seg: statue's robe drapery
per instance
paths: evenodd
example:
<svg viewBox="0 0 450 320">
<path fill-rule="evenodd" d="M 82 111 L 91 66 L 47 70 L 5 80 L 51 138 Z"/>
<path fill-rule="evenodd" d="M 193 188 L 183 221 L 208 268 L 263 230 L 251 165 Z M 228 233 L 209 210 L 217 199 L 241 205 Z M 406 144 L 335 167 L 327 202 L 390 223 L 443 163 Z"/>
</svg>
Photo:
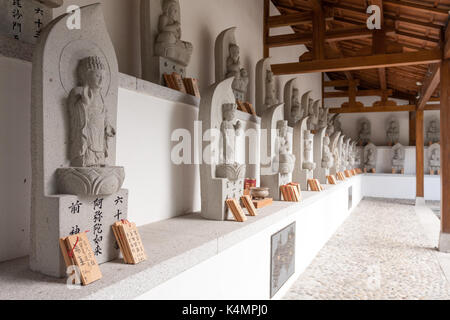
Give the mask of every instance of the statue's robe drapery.
<svg viewBox="0 0 450 320">
<path fill-rule="evenodd" d="M 108 122 L 106 109 L 103 98 L 100 94 L 94 96 L 91 90 L 87 88 L 77 87 L 70 94 L 68 103 L 70 116 L 70 152 L 71 166 L 76 167 L 105 166 L 105 160 L 108 156 L 108 132 L 112 129 Z"/>
</svg>

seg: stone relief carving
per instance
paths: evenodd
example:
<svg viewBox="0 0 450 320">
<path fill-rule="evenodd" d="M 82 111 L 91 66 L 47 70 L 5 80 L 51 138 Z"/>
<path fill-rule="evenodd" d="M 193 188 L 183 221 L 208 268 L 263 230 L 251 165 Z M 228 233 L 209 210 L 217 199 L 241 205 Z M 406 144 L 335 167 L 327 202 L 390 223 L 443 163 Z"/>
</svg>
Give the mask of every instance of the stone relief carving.
<svg viewBox="0 0 450 320">
<path fill-rule="evenodd" d="M 220 163 L 217 167 L 216 172 L 216 176 L 220 178 L 226 178 L 232 182 L 245 177 L 245 165 L 236 163 L 236 136 L 240 136 L 241 123 L 235 119 L 235 114 L 237 107 L 235 103 L 226 103 L 222 105 L 222 110 L 223 120 L 220 127 L 221 137 L 220 153 L 221 157 Z"/>
<path fill-rule="evenodd" d="M 387 124 L 387 129 L 386 133 L 387 143 L 388 146 L 392 146 L 398 143 L 399 141 L 400 131 L 400 127 L 398 119 L 394 117 L 392 117 L 388 119 Z"/>
<path fill-rule="evenodd" d="M 359 132 L 358 130 L 359 144 L 361 146 L 366 146 L 369 142 L 370 144 L 371 134 L 371 125 L 368 119 L 366 118 L 364 118 L 359 120 Z"/>
<path fill-rule="evenodd" d="M 317 130 L 319 121 L 320 100 L 317 100 L 309 99 L 308 120 L 308 128 L 311 132 L 315 132 Z"/>
<path fill-rule="evenodd" d="M 236 109 L 235 98 L 232 86 L 233 79 L 229 78 L 209 86 L 202 97 L 199 109 L 199 119 L 202 123 L 202 135 L 211 135 L 211 141 L 203 141 L 203 150 L 207 150 L 203 153 L 203 161 L 200 165 L 201 197 L 201 214 L 203 218 L 212 220 L 223 221 L 228 219 L 230 215 L 225 205 L 225 201 L 230 198 L 239 199 L 243 192 L 243 179 L 246 173 L 246 164 L 239 164 L 236 160 L 236 138 L 240 135 L 241 123 L 236 120 Z M 212 137 L 217 135 L 217 139 Z"/>
<path fill-rule="evenodd" d="M 440 125 L 439 120 L 436 116 L 428 122 L 426 136 L 426 143 L 427 145 L 431 145 L 440 141 Z"/>
<path fill-rule="evenodd" d="M 321 107 L 319 109 L 318 121 L 318 125 L 317 129 L 319 130 L 328 126 L 329 110 L 329 108 Z M 320 106 L 320 102 L 319 100 L 319 104 Z"/>
<path fill-rule="evenodd" d="M 159 32 L 156 38 L 155 47 L 155 55 L 170 59 L 184 66 L 188 66 L 193 50 L 193 46 L 191 43 L 181 40 L 182 33 L 181 32 L 180 9 L 178 1 L 172 0 L 164 0 L 162 4 L 162 10 L 163 12 L 159 19 L 158 30 Z"/>
<path fill-rule="evenodd" d="M 322 168 L 329 169 L 333 166 L 334 162 L 334 160 L 333 156 L 331 152 L 330 145 L 330 137 L 326 135 L 325 135 L 323 139 L 323 144 L 322 161 L 321 166 L 322 164 Z"/>
<path fill-rule="evenodd" d="M 370 143 L 365 146 L 364 151 L 364 171 L 367 172 L 376 173 L 377 150 L 377 148 L 374 144 Z"/>
<path fill-rule="evenodd" d="M 265 94 L 266 92 L 265 99 L 265 104 L 268 108 L 269 107 L 273 106 L 279 103 L 278 99 L 277 98 L 276 85 L 274 75 L 272 71 L 268 70 L 267 70 L 266 74 L 265 87 Z"/>
<path fill-rule="evenodd" d="M 233 43 L 229 45 L 229 56 L 226 64 L 227 68 L 227 72 L 226 77 L 235 77 L 232 86 L 233 90 L 238 91 L 243 97 L 246 94 L 249 81 L 248 73 L 245 68 L 241 68 L 240 59 L 240 47 L 236 44 Z"/>
<path fill-rule="evenodd" d="M 277 130 L 278 134 L 275 147 L 276 149 L 276 159 L 273 163 L 278 164 L 278 172 L 283 175 L 289 174 L 293 172 L 295 161 L 295 156 L 293 155 L 289 144 L 287 135 L 288 131 L 288 121 L 282 120 L 277 122 Z"/>
<path fill-rule="evenodd" d="M 300 101 L 299 98 L 299 89 L 297 88 L 293 88 L 292 92 L 291 103 L 292 107 L 291 114 L 291 119 L 292 117 L 294 124 L 303 118 L 303 114 Z"/>
<path fill-rule="evenodd" d="M 431 145 L 428 150 L 429 165 L 430 169 L 430 173 L 431 175 L 435 174 L 439 175 L 440 173 L 441 166 L 440 155 L 440 145 L 436 143 Z"/>
<path fill-rule="evenodd" d="M 335 129 L 335 124 L 339 116 L 339 114 L 336 114 L 330 117 L 329 115 L 327 121 L 327 125 L 326 134 L 330 137 L 336 132 L 341 131 Z"/>
<path fill-rule="evenodd" d="M 304 160 L 302 164 L 302 168 L 306 170 L 310 171 L 314 170 L 316 166 L 313 159 L 313 141 L 314 135 L 308 130 L 306 130 L 304 136 Z"/>
<path fill-rule="evenodd" d="M 391 150 L 392 166 L 392 173 L 394 174 L 398 172 L 404 174 L 405 158 L 405 150 L 404 146 L 399 143 L 398 143 L 393 146 Z"/>
<path fill-rule="evenodd" d="M 106 160 L 109 155 L 109 140 L 115 137 L 116 131 L 109 122 L 107 110 L 102 93 L 104 83 L 106 67 L 102 59 L 97 56 L 89 56 L 79 61 L 77 69 L 78 79 L 80 86 L 73 88 L 69 94 L 68 105 L 70 124 L 69 153 L 71 168 L 61 168 L 57 170 L 58 184 L 58 189 L 61 194 L 86 195 L 109 195 L 118 192 L 122 186 L 125 176 L 123 167 L 112 167 L 106 168 Z"/>
<path fill-rule="evenodd" d="M 101 91 L 105 72 L 105 67 L 100 57 L 92 56 L 83 59 L 79 63 L 77 72 L 81 86 L 72 89 L 68 99 L 68 106 L 70 118 L 70 156 L 71 166 L 76 167 L 88 167 L 105 166 L 105 160 L 108 156 L 108 140 L 115 137 L 116 133 L 114 128 L 110 125 L 107 115 L 107 109 L 104 103 Z"/>
</svg>

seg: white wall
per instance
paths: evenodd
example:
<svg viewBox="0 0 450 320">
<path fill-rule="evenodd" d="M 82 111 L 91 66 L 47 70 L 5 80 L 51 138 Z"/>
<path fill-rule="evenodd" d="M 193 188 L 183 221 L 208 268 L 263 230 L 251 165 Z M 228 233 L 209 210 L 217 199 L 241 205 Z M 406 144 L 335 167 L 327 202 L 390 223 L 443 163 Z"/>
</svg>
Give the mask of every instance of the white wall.
<svg viewBox="0 0 450 320">
<path fill-rule="evenodd" d="M 273 298 L 278 299 L 283 297 L 287 291 L 309 265 L 321 249 L 362 199 L 362 175 L 353 178 L 338 186 L 328 186 L 326 191 L 320 194 L 314 194 L 317 200 L 303 204 L 291 215 L 275 223 L 268 228 L 230 248 L 184 272 L 137 298 L 141 300 L 148 299 L 167 300 L 178 299 L 198 300 L 211 299 L 228 300 L 253 299 L 270 299 L 271 236 L 296 221 L 295 264 L 295 272 Z M 348 189 L 352 185 L 353 204 L 352 208 L 348 209 Z M 240 272 L 234 272 L 237 261 Z"/>
</svg>

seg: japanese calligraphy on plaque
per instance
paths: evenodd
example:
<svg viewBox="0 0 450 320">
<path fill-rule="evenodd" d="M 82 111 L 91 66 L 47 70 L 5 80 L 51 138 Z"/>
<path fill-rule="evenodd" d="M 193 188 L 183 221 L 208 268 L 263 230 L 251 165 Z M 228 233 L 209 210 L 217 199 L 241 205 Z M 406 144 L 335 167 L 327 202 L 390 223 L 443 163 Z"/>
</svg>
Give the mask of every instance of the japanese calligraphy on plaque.
<svg viewBox="0 0 450 320">
<path fill-rule="evenodd" d="M 125 263 L 130 264 L 137 264 L 146 260 L 147 259 L 142 241 L 138 230 L 135 223 L 131 223 L 125 220 L 117 222 L 112 226 L 113 231 L 118 243 L 124 258 Z"/>
<path fill-rule="evenodd" d="M 81 233 L 79 234 L 60 239 L 60 246 L 63 257 L 67 267 L 72 266 L 78 267 L 79 271 L 80 279 L 83 285 L 87 285 L 102 278 L 101 272 L 96 260 L 88 239 L 86 233 Z"/>
<path fill-rule="evenodd" d="M 0 0 L 0 34 L 28 43 L 34 44 L 40 36 L 43 28 L 46 24 L 52 20 L 52 13 L 51 9 L 35 1 L 27 0 Z"/>
</svg>

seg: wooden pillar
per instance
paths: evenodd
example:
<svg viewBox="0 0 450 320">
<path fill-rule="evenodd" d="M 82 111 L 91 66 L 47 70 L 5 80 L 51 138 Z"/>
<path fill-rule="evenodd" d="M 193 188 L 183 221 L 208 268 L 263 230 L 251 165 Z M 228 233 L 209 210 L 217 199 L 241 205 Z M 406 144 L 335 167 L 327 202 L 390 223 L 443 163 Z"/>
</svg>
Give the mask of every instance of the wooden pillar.
<svg viewBox="0 0 450 320">
<path fill-rule="evenodd" d="M 321 0 L 313 0 L 313 39 L 312 43 L 313 49 L 313 55 L 315 60 L 325 60 L 325 35 L 326 29 L 325 16 L 322 9 L 321 4 Z"/>
<path fill-rule="evenodd" d="M 267 41 L 270 34 L 269 30 L 268 22 L 270 14 L 270 0 L 264 0 L 264 4 L 263 23 L 263 58 L 268 58 L 269 56 L 269 46 L 267 45 Z"/>
<path fill-rule="evenodd" d="M 415 146 L 416 144 L 416 123 L 415 112 L 409 112 L 409 146 Z"/>
<path fill-rule="evenodd" d="M 441 67 L 441 104 L 440 113 L 441 135 L 441 211 L 441 232 L 444 233 L 450 234 L 450 114 L 449 110 L 450 106 L 449 96 L 450 84 L 450 60 L 443 60 Z M 441 246 L 443 239 L 441 236 Z M 448 242 L 447 247 L 448 249 Z"/>
<path fill-rule="evenodd" d="M 424 120 L 424 110 L 417 110 L 415 114 L 416 145 L 416 198 L 424 198 Z"/>
</svg>

